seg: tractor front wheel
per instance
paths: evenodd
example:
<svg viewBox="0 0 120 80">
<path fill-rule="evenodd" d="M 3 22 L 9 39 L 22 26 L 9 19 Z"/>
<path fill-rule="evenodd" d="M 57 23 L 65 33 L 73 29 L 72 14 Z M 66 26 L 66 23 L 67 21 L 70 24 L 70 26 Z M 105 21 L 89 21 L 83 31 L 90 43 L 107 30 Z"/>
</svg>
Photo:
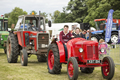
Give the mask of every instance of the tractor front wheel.
<svg viewBox="0 0 120 80">
<path fill-rule="evenodd" d="M 20 55 L 21 65 L 23 66 L 27 66 L 28 60 L 28 55 L 26 50 L 24 49 L 22 49 Z"/>
<path fill-rule="evenodd" d="M 94 68 L 84 68 L 80 67 L 81 72 L 83 73 L 87 73 L 88 74 L 93 73 Z"/>
<path fill-rule="evenodd" d="M 78 64 L 76 58 L 72 57 L 70 57 L 67 64 L 67 71 L 69 80 L 77 80 L 78 76 Z"/>
<path fill-rule="evenodd" d="M 61 66 L 59 54 L 58 48 L 56 44 L 54 43 L 50 45 L 48 49 L 47 58 L 47 60 L 48 72 L 52 74 L 60 74 L 61 70 Z"/>
<path fill-rule="evenodd" d="M 106 66 L 102 66 L 101 69 L 101 70 L 103 77 L 104 78 L 108 80 L 111 80 L 113 78 L 115 69 L 115 65 L 113 59 L 111 57 L 107 56 L 108 57 L 104 57 L 102 63 L 105 64 L 106 64 Z"/>
<path fill-rule="evenodd" d="M 46 56 L 47 55 L 37 55 L 38 62 L 46 62 L 47 61 Z"/>
</svg>

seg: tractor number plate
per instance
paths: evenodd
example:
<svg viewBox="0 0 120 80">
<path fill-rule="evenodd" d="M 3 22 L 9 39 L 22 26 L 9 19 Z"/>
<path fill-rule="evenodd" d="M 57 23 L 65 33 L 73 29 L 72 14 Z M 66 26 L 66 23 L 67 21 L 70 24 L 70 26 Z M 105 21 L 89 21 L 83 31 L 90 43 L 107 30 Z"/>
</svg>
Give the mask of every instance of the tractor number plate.
<svg viewBox="0 0 120 80">
<path fill-rule="evenodd" d="M 87 60 L 87 63 L 101 63 L 101 60 Z"/>
</svg>

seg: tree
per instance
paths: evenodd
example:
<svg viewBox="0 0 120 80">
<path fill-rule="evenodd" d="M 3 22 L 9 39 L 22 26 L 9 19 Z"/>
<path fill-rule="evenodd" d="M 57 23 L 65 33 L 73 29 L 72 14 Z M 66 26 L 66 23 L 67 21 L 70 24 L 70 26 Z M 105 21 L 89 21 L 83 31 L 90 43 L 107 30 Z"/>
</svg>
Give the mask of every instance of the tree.
<svg viewBox="0 0 120 80">
<path fill-rule="evenodd" d="M 55 11 L 53 17 L 54 15 L 54 22 L 57 23 L 58 23 L 58 19 L 57 19 L 60 15 L 60 11 L 57 10 Z"/>
<path fill-rule="evenodd" d="M 83 23 L 89 22 L 91 26 L 95 26 L 94 19 L 107 18 L 109 10 L 112 9 L 116 12 L 113 13 L 113 18 L 120 18 L 120 12 L 119 14 L 120 10 L 120 6 L 119 8 L 120 1 L 118 0 L 87 0 L 87 4 L 88 10 L 87 9 L 88 14 L 85 18 L 83 22 L 85 22 Z"/>
<path fill-rule="evenodd" d="M 70 11 L 70 12 L 67 17 L 67 19 L 68 19 L 73 22 L 78 22 L 79 23 L 83 22 L 83 20 L 86 16 L 87 15 L 87 11 L 86 0 L 70 0 L 69 4 L 68 2 L 67 10 Z"/>
<path fill-rule="evenodd" d="M 45 12 L 42 12 L 41 15 L 45 17 L 45 21 L 47 24 L 48 21 L 47 16 L 49 15 Z"/>
<path fill-rule="evenodd" d="M 50 12 L 49 15 L 53 23 L 54 23 L 54 17 Z"/>
<path fill-rule="evenodd" d="M 8 27 L 11 27 L 12 24 L 16 24 L 18 19 L 18 16 L 22 15 L 26 15 L 27 13 L 28 12 L 24 11 L 18 7 L 15 7 L 12 11 L 11 13 L 10 11 L 10 15 L 8 19 Z"/>
</svg>

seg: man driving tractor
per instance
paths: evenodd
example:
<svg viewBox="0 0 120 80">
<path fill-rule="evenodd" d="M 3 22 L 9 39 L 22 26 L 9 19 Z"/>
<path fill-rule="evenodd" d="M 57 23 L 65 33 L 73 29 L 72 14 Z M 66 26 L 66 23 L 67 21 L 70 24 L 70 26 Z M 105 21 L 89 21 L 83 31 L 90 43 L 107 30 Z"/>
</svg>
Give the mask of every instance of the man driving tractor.
<svg viewBox="0 0 120 80">
<path fill-rule="evenodd" d="M 27 25 L 29 26 L 28 29 L 30 31 L 36 31 L 37 30 L 35 26 L 33 25 L 33 21 L 34 20 L 30 19 L 30 23 Z"/>
<path fill-rule="evenodd" d="M 64 30 L 60 32 L 60 36 L 59 34 L 60 38 L 60 40 L 63 44 L 65 50 L 66 60 L 68 55 L 67 54 L 67 49 L 66 45 L 68 41 L 69 41 L 71 37 L 73 37 L 71 33 L 71 32 L 68 31 L 69 26 L 68 25 L 64 25 Z"/>
</svg>

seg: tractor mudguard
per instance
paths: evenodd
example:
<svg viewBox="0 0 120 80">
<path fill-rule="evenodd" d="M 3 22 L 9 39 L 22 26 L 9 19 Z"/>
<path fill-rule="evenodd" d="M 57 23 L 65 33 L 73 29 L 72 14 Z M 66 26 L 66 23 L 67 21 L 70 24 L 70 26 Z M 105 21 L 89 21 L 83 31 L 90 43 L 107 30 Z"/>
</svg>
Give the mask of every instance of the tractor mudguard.
<svg viewBox="0 0 120 80">
<path fill-rule="evenodd" d="M 68 57 L 68 59 L 71 57 L 73 57 L 73 52 L 74 54 L 73 49 L 72 41 L 68 41 L 67 44 Z"/>
<path fill-rule="evenodd" d="M 18 33 L 17 34 L 18 40 L 19 45 L 22 46 L 23 46 L 21 34 L 21 32 L 19 31 L 14 34 Z"/>
<path fill-rule="evenodd" d="M 65 61 L 65 52 L 64 48 L 63 43 L 59 41 L 60 42 L 56 42 L 56 43 L 58 47 L 60 59 L 60 63 L 64 63 Z"/>
</svg>

